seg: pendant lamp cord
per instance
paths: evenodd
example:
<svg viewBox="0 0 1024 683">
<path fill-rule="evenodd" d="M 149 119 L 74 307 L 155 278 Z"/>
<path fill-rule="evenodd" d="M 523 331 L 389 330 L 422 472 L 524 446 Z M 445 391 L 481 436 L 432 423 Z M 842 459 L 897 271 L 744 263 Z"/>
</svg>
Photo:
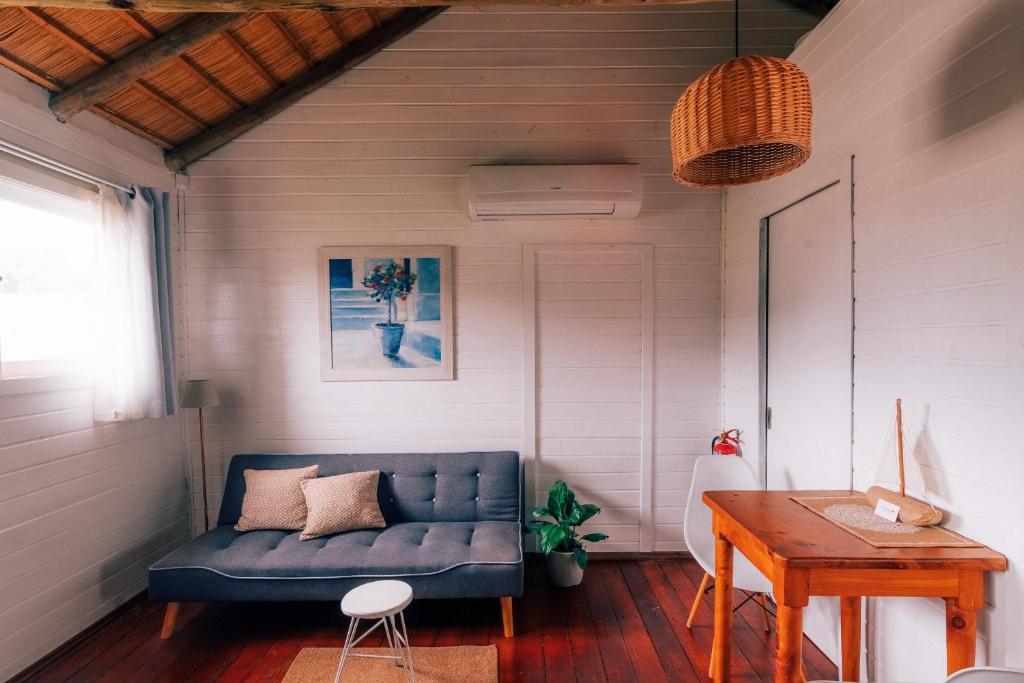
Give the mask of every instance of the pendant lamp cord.
<svg viewBox="0 0 1024 683">
<path fill-rule="evenodd" d="M 735 52 L 734 57 L 739 58 L 739 28 L 740 24 L 739 9 L 739 0 L 734 0 L 734 46 Z"/>
</svg>

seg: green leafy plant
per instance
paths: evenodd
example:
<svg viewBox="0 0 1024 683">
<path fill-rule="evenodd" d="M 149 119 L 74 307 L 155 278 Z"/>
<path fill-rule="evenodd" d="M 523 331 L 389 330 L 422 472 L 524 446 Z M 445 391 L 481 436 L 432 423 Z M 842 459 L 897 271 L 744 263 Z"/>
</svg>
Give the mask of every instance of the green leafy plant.
<svg viewBox="0 0 1024 683">
<path fill-rule="evenodd" d="M 532 513 L 532 520 L 527 523 L 527 530 L 537 535 L 540 548 L 547 555 L 554 551 L 573 553 L 574 558 L 581 569 L 587 567 L 588 555 L 582 542 L 598 542 L 609 538 L 605 533 L 597 532 L 581 535 L 576 533 L 576 529 L 587 521 L 601 512 L 600 508 L 593 504 L 581 504 L 576 500 L 574 492 L 561 480 L 557 480 L 549 489 L 547 505 L 535 507 Z M 555 520 L 549 522 L 546 517 Z"/>
</svg>

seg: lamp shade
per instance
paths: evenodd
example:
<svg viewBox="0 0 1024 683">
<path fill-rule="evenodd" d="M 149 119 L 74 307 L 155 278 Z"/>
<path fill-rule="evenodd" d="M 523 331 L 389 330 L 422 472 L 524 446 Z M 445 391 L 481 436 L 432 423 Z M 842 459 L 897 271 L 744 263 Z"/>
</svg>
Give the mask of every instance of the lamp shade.
<svg viewBox="0 0 1024 683">
<path fill-rule="evenodd" d="M 719 187 L 752 183 L 783 174 L 803 164 L 810 157 L 812 103 L 808 78 L 797 65 L 785 59 L 757 56 L 746 56 L 732 59 L 710 70 L 689 85 L 677 102 L 671 116 L 670 131 L 674 179 L 681 184 L 696 187 Z"/>
<path fill-rule="evenodd" d="M 182 394 L 181 405 L 186 408 L 209 408 L 219 405 L 219 398 L 218 393 L 211 380 L 206 380 L 190 380 L 185 382 Z"/>
</svg>

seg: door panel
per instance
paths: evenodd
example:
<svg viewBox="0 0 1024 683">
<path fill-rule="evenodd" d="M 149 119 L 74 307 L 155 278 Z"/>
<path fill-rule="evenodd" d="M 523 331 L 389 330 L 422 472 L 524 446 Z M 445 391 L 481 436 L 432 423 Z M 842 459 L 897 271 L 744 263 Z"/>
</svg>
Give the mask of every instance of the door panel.
<svg viewBox="0 0 1024 683">
<path fill-rule="evenodd" d="M 851 273 L 852 249 L 847 185 L 839 183 L 813 195 L 776 214 L 768 220 L 767 372 L 767 405 L 771 415 L 766 434 L 766 479 L 768 489 L 846 489 L 851 483 L 852 294 Z M 838 661 L 838 601 L 833 598 L 813 598 L 805 613 L 805 633 L 834 661 Z"/>
<path fill-rule="evenodd" d="M 537 432 L 535 495 L 539 503 L 546 501 L 547 489 L 555 479 L 564 479 L 583 501 L 598 504 L 603 510 L 595 527 L 609 534 L 611 539 L 591 548 L 595 551 L 640 551 L 651 532 L 644 526 L 645 480 L 650 476 L 644 467 L 644 251 L 577 245 L 567 247 L 547 246 L 537 248 L 535 269 Z"/>
</svg>

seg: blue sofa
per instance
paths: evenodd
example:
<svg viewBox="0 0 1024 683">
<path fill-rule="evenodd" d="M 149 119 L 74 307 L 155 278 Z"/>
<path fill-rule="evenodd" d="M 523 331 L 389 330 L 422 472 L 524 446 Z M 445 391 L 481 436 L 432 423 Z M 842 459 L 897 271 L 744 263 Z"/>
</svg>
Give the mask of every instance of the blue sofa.
<svg viewBox="0 0 1024 683">
<path fill-rule="evenodd" d="M 231 459 L 217 526 L 159 560 L 149 570 L 150 599 L 168 602 L 162 637 L 170 637 L 181 603 L 193 601 L 334 601 L 359 584 L 382 578 L 398 578 L 412 585 L 415 598 L 500 597 L 506 637 L 512 635 L 511 599 L 522 595 L 523 579 L 521 468 L 516 452 L 284 455 L 238 454 Z M 243 472 L 247 469 L 282 469 L 318 464 L 320 477 L 359 471 L 381 471 L 378 498 L 387 528 L 359 530 L 300 542 L 298 531 L 269 530 L 238 532 L 232 528 L 239 518 L 245 487 Z"/>
</svg>

